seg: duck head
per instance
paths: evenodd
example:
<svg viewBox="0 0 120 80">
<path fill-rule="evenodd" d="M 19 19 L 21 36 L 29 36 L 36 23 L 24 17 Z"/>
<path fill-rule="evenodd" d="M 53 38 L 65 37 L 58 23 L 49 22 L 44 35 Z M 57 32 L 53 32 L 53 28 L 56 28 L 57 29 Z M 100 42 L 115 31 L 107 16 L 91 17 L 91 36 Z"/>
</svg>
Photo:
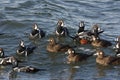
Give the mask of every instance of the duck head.
<svg viewBox="0 0 120 80">
<path fill-rule="evenodd" d="M 93 24 L 93 30 L 99 30 L 101 28 L 97 25 L 99 24 L 95 24 L 94 26 Z"/>
<path fill-rule="evenodd" d="M 75 50 L 71 48 L 67 50 L 69 51 L 66 52 L 66 54 L 70 55 L 75 53 Z"/>
<path fill-rule="evenodd" d="M 56 40 L 55 39 L 51 37 L 52 38 L 48 38 L 50 39 L 48 40 L 50 44 L 56 44 Z"/>
<path fill-rule="evenodd" d="M 115 40 L 115 41 L 120 43 L 120 36 L 118 36 Z"/>
<path fill-rule="evenodd" d="M 24 42 L 22 39 L 20 42 L 20 46 L 23 47 L 25 47 Z"/>
<path fill-rule="evenodd" d="M 4 56 L 4 52 L 3 48 L 0 48 L 0 58 L 3 58 Z"/>
<path fill-rule="evenodd" d="M 104 56 L 104 52 L 101 50 L 97 50 L 95 54 L 94 55 L 100 58 L 103 58 Z"/>
<path fill-rule="evenodd" d="M 85 27 L 84 21 L 82 21 L 79 23 L 79 27 Z"/>
<path fill-rule="evenodd" d="M 35 30 L 39 30 L 38 25 L 36 24 L 34 24 L 33 29 Z"/>
<path fill-rule="evenodd" d="M 59 20 L 57 24 L 59 27 L 63 27 L 64 25 L 64 24 L 63 20 Z"/>
</svg>

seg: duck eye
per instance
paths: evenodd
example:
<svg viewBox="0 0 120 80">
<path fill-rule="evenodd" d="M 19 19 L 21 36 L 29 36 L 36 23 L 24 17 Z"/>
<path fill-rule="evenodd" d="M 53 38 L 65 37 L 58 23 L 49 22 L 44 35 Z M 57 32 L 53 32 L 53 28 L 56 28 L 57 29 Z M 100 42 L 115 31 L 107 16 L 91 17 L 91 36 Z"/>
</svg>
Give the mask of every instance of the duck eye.
<svg viewBox="0 0 120 80">
<path fill-rule="evenodd" d="M 99 55 L 99 52 L 96 52 L 97 55 Z"/>
</svg>

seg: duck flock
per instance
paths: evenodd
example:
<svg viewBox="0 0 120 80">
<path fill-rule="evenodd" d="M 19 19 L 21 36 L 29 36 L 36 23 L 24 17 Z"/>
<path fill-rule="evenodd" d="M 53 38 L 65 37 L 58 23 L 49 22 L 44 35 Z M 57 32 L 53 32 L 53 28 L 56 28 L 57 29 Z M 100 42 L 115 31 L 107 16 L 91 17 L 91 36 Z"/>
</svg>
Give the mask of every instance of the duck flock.
<svg viewBox="0 0 120 80">
<path fill-rule="evenodd" d="M 69 30 L 65 27 L 64 28 L 64 24 L 63 20 L 58 20 L 57 27 L 55 29 L 55 35 L 53 37 L 49 37 L 48 41 L 49 41 L 47 45 L 46 46 L 46 51 L 50 52 L 51 53 L 55 53 L 62 52 L 67 54 L 67 60 L 66 62 L 70 64 L 73 63 L 80 62 L 87 59 L 92 56 L 97 56 L 96 59 L 96 63 L 97 63 L 104 66 L 113 65 L 119 65 L 120 63 L 120 36 L 118 35 L 119 36 L 115 39 L 115 43 L 116 43 L 113 48 L 116 54 L 113 55 L 115 56 L 105 55 L 104 51 L 99 48 L 104 47 L 106 48 L 113 45 L 112 44 L 110 41 L 109 41 L 102 39 L 101 40 L 100 34 L 102 34 L 104 32 L 97 24 L 93 25 L 92 29 L 90 30 L 85 30 L 85 26 L 84 21 L 81 21 L 79 24 L 79 28 L 77 32 L 74 36 L 72 36 L 69 34 Z M 46 69 L 40 69 L 27 65 L 29 66 L 21 66 L 18 64 L 23 62 L 19 60 L 16 57 L 12 56 L 5 56 L 3 48 L 0 48 L 0 65 L 12 65 L 12 72 L 27 72 L 31 73 L 40 71 Z M 78 46 L 71 46 L 68 44 L 64 44 L 60 42 L 57 42 L 56 38 L 57 39 L 61 38 L 67 37 L 65 36 L 72 38 L 73 42 L 77 42 L 81 45 L 88 45 L 94 46 L 95 49 L 96 47 L 96 51 L 92 53 L 88 54 L 82 53 L 76 53 L 75 48 Z M 21 56 L 25 56 L 29 57 L 29 54 L 33 53 L 33 51 L 38 47 L 34 46 L 25 46 L 23 40 L 21 40 L 19 44 L 19 46 L 16 52 L 17 55 Z M 33 28 L 31 32 L 30 34 L 29 32 L 29 39 L 34 40 L 38 39 L 42 39 L 47 36 L 46 35 L 45 31 L 40 28 L 39 28 L 37 24 L 34 24 Z"/>
</svg>

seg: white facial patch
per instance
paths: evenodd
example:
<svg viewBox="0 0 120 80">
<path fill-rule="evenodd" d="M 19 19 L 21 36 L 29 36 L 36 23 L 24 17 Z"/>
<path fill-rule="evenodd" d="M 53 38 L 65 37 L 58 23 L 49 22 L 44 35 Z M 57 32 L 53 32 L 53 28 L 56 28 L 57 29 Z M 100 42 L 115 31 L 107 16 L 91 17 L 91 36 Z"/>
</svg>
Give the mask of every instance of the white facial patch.
<svg viewBox="0 0 120 80">
<path fill-rule="evenodd" d="M 119 43 L 117 43 L 116 46 L 116 48 L 120 48 L 119 45 Z"/>
<path fill-rule="evenodd" d="M 96 39 L 93 35 L 92 38 L 94 42 Z"/>
<path fill-rule="evenodd" d="M 81 24 L 80 22 L 80 27 L 83 27 L 84 25 L 83 21 Z"/>
<path fill-rule="evenodd" d="M 62 21 L 61 26 L 64 26 L 64 23 Z"/>
<path fill-rule="evenodd" d="M 98 27 L 98 31 L 101 31 L 101 29 L 102 28 Z"/>
<path fill-rule="evenodd" d="M 35 24 L 34 27 L 35 30 L 39 30 L 37 24 Z"/>
<path fill-rule="evenodd" d="M 97 52 L 96 55 L 99 55 L 99 52 Z"/>
<path fill-rule="evenodd" d="M 23 47 L 25 47 L 24 42 L 22 40 L 20 45 Z"/>
<path fill-rule="evenodd" d="M 71 52 L 70 48 L 68 51 L 68 54 L 72 53 Z"/>
<path fill-rule="evenodd" d="M 100 52 L 98 53 L 101 55 L 104 53 Z"/>
</svg>

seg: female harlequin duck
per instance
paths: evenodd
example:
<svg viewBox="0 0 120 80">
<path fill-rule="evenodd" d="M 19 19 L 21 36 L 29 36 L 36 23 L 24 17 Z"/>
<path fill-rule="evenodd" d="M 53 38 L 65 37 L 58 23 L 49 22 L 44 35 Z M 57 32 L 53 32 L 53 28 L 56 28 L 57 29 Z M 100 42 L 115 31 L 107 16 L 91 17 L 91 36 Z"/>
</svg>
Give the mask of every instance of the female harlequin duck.
<svg viewBox="0 0 120 80">
<path fill-rule="evenodd" d="M 19 55 L 23 55 L 27 56 L 33 52 L 33 50 L 37 47 L 29 47 L 25 46 L 23 41 L 21 39 L 19 46 L 19 48 L 17 50 L 17 54 Z"/>
<path fill-rule="evenodd" d="M 114 47 L 116 54 L 115 56 L 120 57 L 120 35 L 118 38 L 117 36 L 115 47 Z"/>
<path fill-rule="evenodd" d="M 9 56 L 9 57 L 4 55 L 4 51 L 3 48 L 0 48 L 0 65 L 7 65 L 8 64 L 17 65 L 18 61 L 15 57 L 11 56 Z"/>
<path fill-rule="evenodd" d="M 55 31 L 56 36 L 60 37 L 63 36 L 68 36 L 69 34 L 68 30 L 65 26 L 64 28 L 64 24 L 63 20 L 59 20 L 57 24 L 57 27 Z"/>
<path fill-rule="evenodd" d="M 107 47 L 112 45 L 112 43 L 106 40 L 102 39 L 101 40 L 99 36 L 96 36 L 92 35 L 92 38 L 91 45 L 95 47 Z"/>
<path fill-rule="evenodd" d="M 34 24 L 33 29 L 29 36 L 30 39 L 34 39 L 41 38 L 45 37 L 45 33 L 40 27 L 39 29 L 37 24 Z"/>
<path fill-rule="evenodd" d="M 85 60 L 94 54 L 86 54 L 80 53 L 76 53 L 74 49 L 70 48 L 71 49 L 68 49 L 67 53 L 68 55 L 67 60 L 68 58 L 68 63 L 77 62 Z"/>
<path fill-rule="evenodd" d="M 120 57 L 106 56 L 105 55 L 103 51 L 101 50 L 97 50 L 95 54 L 93 55 L 97 55 L 96 61 L 99 65 L 100 64 L 104 66 L 111 65 L 116 65 L 120 64 Z"/>
<path fill-rule="evenodd" d="M 56 40 L 54 38 L 50 38 L 49 40 L 49 44 L 47 46 L 47 51 L 50 52 L 64 52 L 68 50 L 70 48 L 72 48 L 68 45 L 65 45 L 57 43 L 56 44 Z"/>
</svg>

